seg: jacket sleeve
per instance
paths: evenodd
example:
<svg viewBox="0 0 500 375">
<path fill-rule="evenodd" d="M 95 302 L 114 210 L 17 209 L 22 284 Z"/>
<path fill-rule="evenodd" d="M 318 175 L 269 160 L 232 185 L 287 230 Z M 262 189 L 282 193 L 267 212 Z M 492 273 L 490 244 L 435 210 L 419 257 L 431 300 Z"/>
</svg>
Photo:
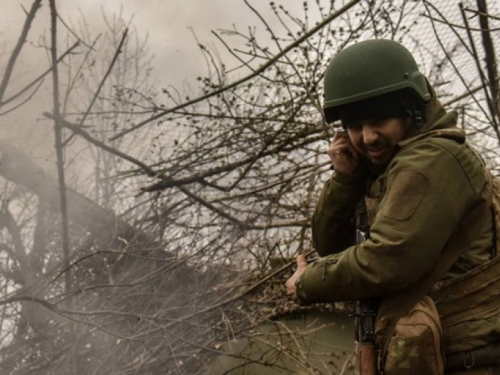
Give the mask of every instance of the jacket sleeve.
<svg viewBox="0 0 500 375">
<path fill-rule="evenodd" d="M 354 244 L 355 228 L 355 223 L 354 216 L 357 202 L 362 198 L 365 189 L 366 171 L 361 171 L 353 176 L 340 174 L 336 171 L 325 184 L 318 200 L 312 219 L 312 235 L 314 247 L 320 256 L 324 256 L 342 251 Z"/>
<path fill-rule="evenodd" d="M 432 269 L 439 258 L 441 252 L 456 226 L 468 208 L 477 201 L 479 193 L 472 183 L 454 154 L 438 142 L 419 142 L 399 152 L 393 160 L 387 170 L 387 191 L 379 205 L 370 230 L 370 238 L 358 245 L 352 246 L 340 253 L 329 255 L 309 265 L 297 284 L 297 294 L 301 302 L 329 302 L 361 299 L 386 295 L 402 289 L 416 282 Z M 334 238 L 328 238 L 331 244 Z"/>
</svg>

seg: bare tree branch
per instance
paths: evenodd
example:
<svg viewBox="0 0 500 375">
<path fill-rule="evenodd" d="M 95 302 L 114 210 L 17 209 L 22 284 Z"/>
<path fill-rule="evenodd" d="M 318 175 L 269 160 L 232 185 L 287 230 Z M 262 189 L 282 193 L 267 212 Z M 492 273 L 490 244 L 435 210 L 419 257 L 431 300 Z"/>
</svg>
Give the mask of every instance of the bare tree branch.
<svg viewBox="0 0 500 375">
<path fill-rule="evenodd" d="M 43 73 L 38 77 L 23 88 L 2 102 L 0 102 L 0 107 L 5 105 L 11 102 L 16 99 L 23 94 L 32 87 L 36 85 L 40 85 L 43 79 L 47 75 L 52 72 L 52 66 Z M 75 48 L 79 46 L 79 42 L 77 42 L 67 50 L 57 59 L 57 64 L 64 60 L 65 57 L 72 53 Z"/>
<path fill-rule="evenodd" d="M 53 114 L 47 113 L 49 112 L 44 112 L 43 115 L 48 118 L 53 119 L 57 121 L 63 126 L 69 129 L 75 133 L 81 136 L 88 141 L 104 150 L 122 158 L 138 166 L 145 171 L 148 176 L 155 176 L 156 174 L 152 169 L 145 164 L 138 160 L 120 151 L 115 149 L 100 141 L 96 139 L 80 128 L 80 126 L 69 122 L 60 117 L 57 117 Z"/>
<path fill-rule="evenodd" d="M 70 251 L 67 203 L 65 178 L 62 140 L 61 127 L 57 121 L 54 122 L 55 145 L 57 157 L 57 166 L 59 182 L 60 206 L 62 221 L 62 245 L 64 266 L 69 268 L 70 260 Z M 51 16 L 51 53 L 52 65 L 53 87 L 53 110 L 56 118 L 60 117 L 59 88 L 58 68 L 57 59 L 57 13 L 55 0 L 49 0 Z M 65 288 L 67 292 L 71 286 L 71 276 L 69 270 L 65 275 Z"/>
<path fill-rule="evenodd" d="M 138 129 L 147 124 L 173 112 L 205 100 L 230 89 L 236 87 L 261 74 L 267 69 L 272 66 L 283 56 L 294 48 L 299 45 L 341 15 L 360 2 L 362 0 L 352 0 L 341 8 L 326 18 L 309 31 L 305 33 L 295 41 L 286 47 L 267 62 L 261 66 L 252 73 L 230 84 L 205 95 L 199 97 L 164 111 L 125 130 L 109 139 L 111 140 L 115 140 L 129 133 Z"/>
<path fill-rule="evenodd" d="M 111 72 L 116 61 L 120 53 L 128 33 L 128 29 L 125 30 L 118 46 L 111 62 L 95 93 L 86 111 L 82 117 L 79 125 L 81 126 L 83 125 L 93 106 L 100 93 L 103 86 L 107 78 Z"/>
<path fill-rule="evenodd" d="M 484 73 L 480 64 L 480 59 L 476 50 L 475 43 L 470 30 L 467 18 L 465 12 L 463 4 L 459 3 L 463 21 L 466 28 L 474 58 L 480 79 L 481 79 L 488 107 L 490 111 L 489 121 L 491 121 L 492 126 L 497 136 L 500 145 L 500 129 L 498 128 L 497 117 L 497 110 L 493 108 L 493 103 L 488 90 L 488 86 L 486 83 L 486 79 Z"/>
<path fill-rule="evenodd" d="M 486 66 L 488 75 L 489 87 L 491 92 L 493 112 L 493 116 L 497 118 L 498 122 L 500 122 L 500 91 L 499 84 L 497 79 L 498 75 L 497 63 L 494 46 L 491 35 L 491 30 L 489 28 L 489 21 L 487 16 L 488 12 L 486 0 L 477 0 L 478 11 L 479 15 L 479 22 L 482 30 L 481 33 L 485 56 Z"/>
<path fill-rule="evenodd" d="M 11 55 L 7 65 L 6 70 L 2 78 L 0 85 L 0 105 L 4 104 L 3 103 L 3 97 L 7 88 L 10 79 L 17 59 L 26 40 L 29 30 L 37 12 L 41 5 L 41 0 L 34 0 L 34 1 L 24 23 L 23 28 L 17 43 Z"/>
</svg>

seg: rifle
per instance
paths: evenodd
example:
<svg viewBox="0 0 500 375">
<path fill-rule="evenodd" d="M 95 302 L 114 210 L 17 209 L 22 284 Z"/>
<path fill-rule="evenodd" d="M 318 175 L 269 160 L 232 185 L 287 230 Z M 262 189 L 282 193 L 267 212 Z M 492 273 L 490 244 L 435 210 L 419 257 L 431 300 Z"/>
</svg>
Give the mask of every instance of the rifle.
<svg viewBox="0 0 500 375">
<path fill-rule="evenodd" d="M 360 371 L 360 375 L 377 375 L 377 353 L 375 347 L 375 320 L 377 312 L 377 304 L 375 300 L 369 299 L 363 300 L 357 301 L 356 306 L 356 321 L 355 326 L 356 340 L 358 343 L 358 356 Z"/>
<path fill-rule="evenodd" d="M 358 343 L 358 356 L 360 375 L 377 375 L 377 354 L 375 342 L 375 323 L 378 307 L 378 302 L 374 298 L 356 301 L 355 322 L 355 338 Z M 362 226 L 356 230 L 356 243 L 359 244 L 368 237 L 369 230 L 367 226 Z"/>
</svg>

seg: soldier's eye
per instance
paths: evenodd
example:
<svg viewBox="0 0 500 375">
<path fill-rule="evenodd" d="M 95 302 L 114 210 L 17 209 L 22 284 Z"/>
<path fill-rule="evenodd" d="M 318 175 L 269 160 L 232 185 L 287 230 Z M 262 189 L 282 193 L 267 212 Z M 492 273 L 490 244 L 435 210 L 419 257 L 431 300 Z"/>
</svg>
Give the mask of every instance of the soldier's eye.
<svg viewBox="0 0 500 375">
<path fill-rule="evenodd" d="M 347 125 L 346 128 L 350 130 L 357 130 L 361 129 L 362 125 L 361 123 L 357 122 L 356 123 L 352 123 Z"/>
</svg>

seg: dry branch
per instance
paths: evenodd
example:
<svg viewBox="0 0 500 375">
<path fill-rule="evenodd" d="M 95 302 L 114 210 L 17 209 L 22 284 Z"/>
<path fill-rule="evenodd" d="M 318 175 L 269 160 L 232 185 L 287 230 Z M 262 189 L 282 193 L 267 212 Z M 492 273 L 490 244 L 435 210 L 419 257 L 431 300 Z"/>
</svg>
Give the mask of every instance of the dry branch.
<svg viewBox="0 0 500 375">
<path fill-rule="evenodd" d="M 491 35 L 491 31 L 489 28 L 488 12 L 486 0 L 477 0 L 478 11 L 479 15 L 479 22 L 482 30 L 481 33 L 484 50 L 487 74 L 488 74 L 488 81 L 491 94 L 493 111 L 492 116 L 496 117 L 497 121 L 500 122 L 500 91 L 498 79 L 497 80 L 498 74 L 497 63 L 493 41 Z"/>
<path fill-rule="evenodd" d="M 54 120 L 54 127 L 55 145 L 56 151 L 58 176 L 60 199 L 60 204 L 62 235 L 62 247 L 64 268 L 68 268 L 70 263 L 70 249 L 68 219 L 65 175 L 61 126 Z M 51 19 L 51 46 L 50 50 L 51 54 L 53 91 L 53 110 L 56 118 L 60 117 L 59 88 L 59 81 L 57 57 L 57 12 L 55 0 L 49 0 Z M 65 275 L 65 290 L 69 291 L 71 280 L 71 275 L 69 271 Z"/>
<path fill-rule="evenodd" d="M 14 67 L 24 44 L 26 40 L 29 30 L 37 12 L 41 5 L 41 0 L 34 0 L 30 10 L 26 17 L 20 36 L 16 45 L 11 55 L 7 65 L 6 70 L 2 78 L 0 85 L 0 106 L 4 105 L 3 100 L 4 95 L 13 72 Z"/>
<path fill-rule="evenodd" d="M 309 31 L 305 33 L 299 38 L 288 46 L 284 48 L 267 62 L 261 66 L 252 73 L 230 84 L 205 95 L 196 98 L 167 110 L 164 110 L 160 113 L 146 120 L 141 122 L 122 132 L 112 137 L 110 140 L 115 140 L 131 132 L 136 130 L 149 123 L 163 117 L 168 114 L 206 100 L 242 84 L 260 75 L 269 68 L 273 66 L 280 58 L 305 41 L 334 20 L 346 12 L 362 0 L 352 0 L 341 8 L 326 18 Z"/>
</svg>

